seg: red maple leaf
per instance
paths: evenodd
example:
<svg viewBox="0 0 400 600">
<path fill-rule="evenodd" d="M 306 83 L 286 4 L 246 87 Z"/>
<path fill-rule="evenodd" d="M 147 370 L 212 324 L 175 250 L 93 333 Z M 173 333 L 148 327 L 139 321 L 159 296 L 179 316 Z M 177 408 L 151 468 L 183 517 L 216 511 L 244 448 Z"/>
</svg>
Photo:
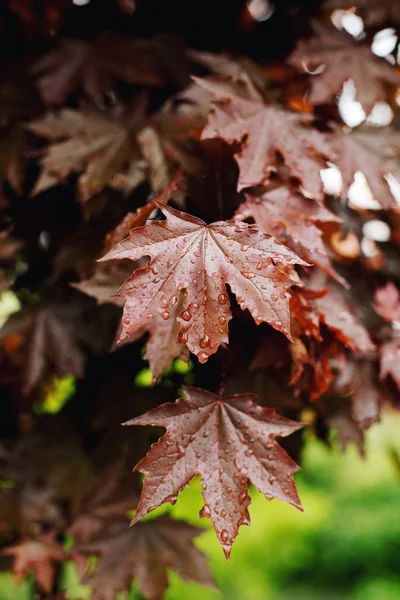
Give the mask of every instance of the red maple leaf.
<svg viewBox="0 0 400 600">
<path fill-rule="evenodd" d="M 182 578 L 211 586 L 215 585 L 208 568 L 205 555 L 193 545 L 193 538 L 203 531 L 183 521 L 173 520 L 166 516 L 144 523 L 140 523 L 137 527 L 129 529 L 126 519 L 119 519 L 109 524 L 96 538 L 76 549 L 80 554 L 76 556 L 79 564 L 83 554 L 100 554 L 99 563 L 92 574 L 84 580 L 93 588 L 93 597 L 97 600 L 114 600 L 118 592 L 130 590 L 132 578 L 136 580 L 139 592 L 148 600 L 161 600 L 168 585 L 167 568 L 171 568 L 178 572 Z"/>
<path fill-rule="evenodd" d="M 14 564 L 13 569 L 17 582 L 21 582 L 28 574 L 32 570 L 33 570 L 38 586 L 47 592 L 51 591 L 55 573 L 52 563 L 66 560 L 66 554 L 61 546 L 54 541 L 54 536 L 50 533 L 40 538 L 27 540 L 10 547 L 4 548 L 3 553 L 14 557 Z"/>
<path fill-rule="evenodd" d="M 354 180 L 355 173 L 359 171 L 364 173 L 374 198 L 383 208 L 398 210 L 399 206 L 397 201 L 391 192 L 387 177 L 394 177 L 396 181 L 400 183 L 400 170 L 398 166 L 398 159 L 400 155 L 400 146 L 398 134 L 390 128 L 385 128 L 378 131 L 365 128 L 350 132 L 332 124 L 334 135 L 332 139 L 332 159 L 340 169 L 343 181 L 342 196 L 346 198 L 348 191 Z"/>
<path fill-rule="evenodd" d="M 215 353 L 221 343 L 228 342 L 228 323 L 231 318 L 230 304 L 226 289 L 228 283 L 242 309 L 248 309 L 257 323 L 265 321 L 289 337 L 290 319 L 287 289 L 297 281 L 286 274 L 285 269 L 291 274 L 293 264 L 307 265 L 296 254 L 270 236 L 262 233 L 254 226 L 232 221 L 216 222 L 208 226 L 200 219 L 158 203 L 167 220 L 150 221 L 143 227 L 132 230 L 129 236 L 100 260 L 107 260 L 115 258 L 137 260 L 145 255 L 152 257 L 144 269 L 137 269 L 117 293 L 126 299 L 120 341 L 126 338 L 159 314 L 166 320 L 170 318 L 171 309 L 178 301 L 179 291 L 184 290 L 183 311 L 177 316 L 182 329 L 178 341 L 185 343 L 201 362 L 205 362 L 211 354 Z"/>
<path fill-rule="evenodd" d="M 368 332 L 354 313 L 350 304 L 344 294 L 343 290 L 330 282 L 327 286 L 327 293 L 310 301 L 313 305 L 315 310 L 319 316 L 321 322 L 325 324 L 343 344 L 355 352 L 367 353 L 375 351 L 375 346 L 372 341 Z M 311 284 L 312 289 L 324 287 L 315 279 Z"/>
<path fill-rule="evenodd" d="M 239 167 L 238 189 L 255 186 L 266 182 L 278 166 L 277 153 L 281 154 L 292 176 L 296 177 L 306 191 L 317 199 L 323 199 L 323 187 L 319 172 L 325 165 L 323 157 L 328 158 L 332 155 L 331 147 L 325 136 L 309 126 L 310 117 L 285 110 L 277 106 L 265 104 L 261 96 L 249 82 L 244 86 L 242 81 L 232 85 L 196 78 L 197 83 L 212 93 L 216 99 L 214 111 L 210 114 L 208 124 L 201 135 L 203 139 L 216 137 L 224 139 L 229 143 L 241 142 L 241 149 L 234 154 Z"/>
<path fill-rule="evenodd" d="M 322 230 L 317 226 L 326 223 L 340 223 L 340 218 L 322 206 L 285 186 L 281 186 L 258 197 L 247 195 L 245 202 L 240 206 L 235 217 L 241 220 L 253 218 L 258 228 L 265 233 L 272 234 L 279 241 L 288 245 L 308 262 L 313 263 L 332 277 L 344 284 L 347 284 L 333 269 L 327 254 L 322 238 Z"/>
<path fill-rule="evenodd" d="M 204 505 L 200 516 L 211 518 L 215 530 L 227 557 L 230 555 L 231 547 L 240 525 L 251 523 L 247 507 L 251 502 L 247 487 L 248 479 L 269 499 L 278 498 L 301 509 L 293 477 L 298 467 L 275 440 L 276 436 L 287 436 L 304 426 L 277 415 L 272 409 L 263 408 L 254 403 L 254 394 L 247 394 L 222 397 L 197 388 L 184 388 L 184 397 L 173 403 L 165 404 L 124 424 L 129 425 L 155 425 L 166 428 L 167 432 L 138 464 L 134 469 L 146 474 L 139 504 L 133 523 L 164 502 L 175 502 L 180 491 L 195 475 L 200 474 L 202 481 Z"/>
<path fill-rule="evenodd" d="M 311 72 L 321 67 L 321 73 L 314 73 L 311 79 L 311 89 L 308 100 L 313 105 L 329 103 L 336 95 L 340 93 L 345 82 L 352 79 L 356 88 L 357 99 L 361 101 L 367 113 L 371 111 L 376 102 L 386 98 L 384 83 L 388 83 L 395 86 L 400 84 L 400 78 L 392 67 L 385 61 L 374 55 L 369 46 L 358 43 L 350 36 L 315 20 L 312 24 L 315 36 L 306 41 L 301 40 L 295 50 L 289 58 L 289 63 Z"/>
</svg>

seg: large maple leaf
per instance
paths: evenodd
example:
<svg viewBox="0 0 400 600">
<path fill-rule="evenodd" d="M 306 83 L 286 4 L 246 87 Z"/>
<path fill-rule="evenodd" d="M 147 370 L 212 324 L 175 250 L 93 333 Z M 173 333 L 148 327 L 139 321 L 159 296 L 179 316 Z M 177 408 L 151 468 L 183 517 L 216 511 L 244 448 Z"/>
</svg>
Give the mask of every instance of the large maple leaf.
<svg viewBox="0 0 400 600">
<path fill-rule="evenodd" d="M 385 84 L 400 85 L 400 78 L 392 67 L 385 61 L 376 57 L 368 46 L 356 42 L 349 36 L 314 20 L 313 25 L 315 36 L 306 41 L 302 40 L 289 58 L 289 64 L 311 71 L 323 67 L 320 73 L 312 75 L 311 81 L 311 88 L 308 100 L 313 105 L 329 103 L 336 95 L 340 93 L 345 82 L 352 79 L 356 88 L 356 98 L 361 102 L 368 113 L 372 110 L 376 102 L 386 98 Z"/>
<path fill-rule="evenodd" d="M 17 582 L 22 582 L 32 569 L 36 580 L 40 588 L 49 593 L 53 584 L 55 573 L 53 562 L 58 562 L 66 560 L 67 556 L 62 547 L 54 541 L 54 537 L 51 533 L 36 539 L 29 539 L 4 549 L 2 553 L 14 556 L 14 564 L 13 569 Z"/>
<path fill-rule="evenodd" d="M 205 555 L 193 545 L 193 538 L 203 530 L 178 520 L 172 520 L 167 515 L 149 522 L 140 524 L 132 529 L 127 528 L 127 520 L 121 518 L 108 525 L 98 537 L 78 548 L 78 552 L 89 554 L 100 554 L 99 563 L 86 581 L 93 589 L 93 597 L 97 600 L 114 600 L 119 591 L 129 591 L 132 579 L 135 578 L 139 592 L 148 600 L 161 600 L 168 584 L 167 568 L 171 568 L 178 572 L 183 579 L 192 580 L 204 585 L 215 586 L 214 582 L 208 568 Z"/>
<path fill-rule="evenodd" d="M 332 277 L 343 283 L 346 283 L 334 270 L 328 257 L 322 238 L 322 232 L 318 225 L 325 223 L 336 224 L 341 221 L 336 215 L 320 205 L 285 186 L 281 186 L 258 197 L 247 195 L 245 202 L 240 206 L 235 217 L 241 220 L 253 218 L 259 229 L 265 233 L 272 234 L 278 240 L 289 245 L 308 262 L 313 263 Z"/>
<path fill-rule="evenodd" d="M 202 220 L 159 203 L 160 208 L 166 217 L 164 221 L 150 221 L 143 227 L 132 230 L 128 238 L 120 243 L 101 260 L 128 258 L 135 261 L 145 255 L 152 257 L 144 269 L 137 269 L 117 293 L 126 299 L 120 341 L 122 341 L 159 314 L 166 320 L 170 317 L 171 308 L 178 302 L 179 291 L 184 290 L 183 310 L 178 317 L 181 328 L 179 339 L 204 363 L 212 353 L 216 352 L 220 344 L 228 341 L 228 323 L 231 318 L 230 304 L 226 289 L 228 283 L 242 309 L 248 309 L 257 323 L 267 322 L 290 338 L 290 319 L 287 289 L 297 281 L 287 275 L 284 270 L 290 271 L 295 264 L 307 264 L 293 252 L 270 236 L 262 233 L 254 226 L 232 221 L 218 222 L 207 226 Z"/>
<path fill-rule="evenodd" d="M 387 177 L 391 175 L 400 183 L 400 170 L 399 163 L 400 149 L 399 136 L 390 128 L 385 128 L 380 130 L 363 128 L 347 133 L 336 126 L 333 130 L 335 134 L 332 139 L 333 160 L 340 169 L 343 182 L 342 196 L 346 197 L 349 189 L 354 180 L 354 176 L 357 171 L 363 171 L 374 198 L 384 209 L 399 209 L 399 203 L 391 193 Z"/>
<path fill-rule="evenodd" d="M 253 402 L 254 394 L 246 394 L 223 397 L 195 388 L 184 388 L 184 397 L 175 402 L 163 405 L 127 422 L 126 425 L 154 425 L 167 428 L 167 432 L 138 464 L 134 469 L 146 474 L 140 500 L 133 523 L 164 502 L 175 502 L 180 491 L 194 476 L 201 474 L 204 503 L 201 516 L 210 518 L 227 558 L 240 525 L 250 523 L 248 507 L 251 501 L 247 487 L 248 479 L 269 499 L 278 498 L 301 509 L 293 477 L 298 467 L 275 440 L 276 436 L 287 436 L 304 426 L 277 415 L 272 409 L 262 408 Z"/>
<path fill-rule="evenodd" d="M 37 194 L 57 184 L 72 173 L 80 173 L 78 186 L 80 198 L 83 203 L 107 185 L 112 185 L 113 179 L 128 162 L 133 153 L 128 129 L 115 120 L 109 119 L 102 114 L 94 112 L 85 113 L 69 109 L 64 109 L 57 114 L 50 113 L 38 121 L 30 122 L 27 127 L 36 134 L 51 141 L 50 146 L 44 151 L 44 155 L 41 159 L 42 172 L 35 186 L 33 193 Z"/>
<path fill-rule="evenodd" d="M 105 33 L 91 43 L 78 39 L 68 39 L 60 40 L 57 47 L 37 60 L 30 70 L 35 77 L 40 94 L 44 102 L 48 104 L 61 104 L 67 100 L 69 95 L 76 87 L 80 87 L 87 96 L 95 103 L 100 104 L 106 96 L 115 100 L 114 84 L 116 79 L 137 85 L 160 86 L 165 82 L 165 72 L 161 69 L 162 55 L 158 46 L 159 41 L 132 38 L 117 36 L 111 33 Z"/>
<path fill-rule="evenodd" d="M 323 158 L 329 159 L 332 153 L 330 146 L 323 134 L 309 126 L 310 117 L 285 110 L 277 106 L 265 104 L 262 97 L 246 78 L 246 84 L 240 81 L 230 85 L 227 81 L 221 82 L 196 78 L 197 83 L 215 96 L 214 111 L 210 114 L 208 124 L 202 134 L 202 139 L 220 137 L 229 143 L 242 142 L 240 150 L 235 152 L 235 157 L 239 167 L 239 177 L 238 186 L 239 190 L 265 183 L 276 169 L 278 162 L 277 154 L 281 154 L 292 176 L 298 179 L 305 190 L 316 198 L 321 199 L 323 195 L 323 185 L 319 174 L 325 163 Z"/>
</svg>

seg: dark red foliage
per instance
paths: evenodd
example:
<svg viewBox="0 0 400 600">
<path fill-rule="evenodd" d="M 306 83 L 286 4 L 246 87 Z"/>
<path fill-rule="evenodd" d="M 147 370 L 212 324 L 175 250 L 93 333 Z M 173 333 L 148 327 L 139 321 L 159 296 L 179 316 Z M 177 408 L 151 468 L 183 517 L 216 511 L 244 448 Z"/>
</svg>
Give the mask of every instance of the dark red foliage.
<svg viewBox="0 0 400 600">
<path fill-rule="evenodd" d="M 399 215 L 400 155 L 398 106 L 399 72 L 394 54 L 386 60 L 373 54 L 370 43 L 380 27 L 400 27 L 399 3 L 395 0 L 275 1 L 275 13 L 265 21 L 255 21 L 245 2 L 126 0 L 80 2 L 47 0 L 6 0 L 0 7 L 0 311 L 0 523 L 2 563 L 19 581 L 32 574 L 37 597 L 64 599 L 60 586 L 63 561 L 74 560 L 82 581 L 93 587 L 93 599 L 110 600 L 130 589 L 133 578 L 144 598 L 158 600 L 168 585 L 167 569 L 202 584 L 214 585 L 206 557 L 192 542 L 202 530 L 169 516 L 136 522 L 162 503 L 173 503 L 192 478 L 200 475 L 204 502 L 200 517 L 209 517 L 227 558 L 241 525 L 249 523 L 250 483 L 265 495 L 301 508 L 294 477 L 301 458 L 304 420 L 325 443 L 332 427 L 342 448 L 354 442 L 362 455 L 366 430 L 379 420 L 385 405 L 400 406 L 400 304 Z M 350 127 L 340 93 L 349 79 L 355 83 L 355 99 L 368 115 L 378 105 L 393 120 L 381 126 L 367 118 L 358 127 Z M 365 32 L 357 40 L 343 30 L 337 9 L 349 9 L 363 17 Z M 165 428 L 167 433 L 147 427 L 121 428 L 121 423 Z M 95 570 L 88 568 L 88 556 L 98 557 Z M 283 450 L 276 438 L 291 435 Z M 359 187 L 363 174 L 371 192 Z"/>
</svg>

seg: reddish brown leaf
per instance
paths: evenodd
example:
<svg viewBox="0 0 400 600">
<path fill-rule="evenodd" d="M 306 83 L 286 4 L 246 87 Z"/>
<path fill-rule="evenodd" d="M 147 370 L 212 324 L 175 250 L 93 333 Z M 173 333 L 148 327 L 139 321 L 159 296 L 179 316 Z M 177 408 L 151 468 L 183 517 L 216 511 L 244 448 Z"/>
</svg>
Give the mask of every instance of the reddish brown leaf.
<svg viewBox="0 0 400 600">
<path fill-rule="evenodd" d="M 58 375 L 73 374 L 78 377 L 82 377 L 85 358 L 80 346 L 76 322 L 73 321 L 77 316 L 77 307 L 64 304 L 60 306 L 52 305 L 23 309 L 19 312 L 11 316 L 0 331 L 0 344 L 7 349 L 6 341 L 9 336 L 18 333 L 22 338 L 22 343 L 17 350 L 17 357 L 12 352 L 11 359 L 18 363 L 22 371 L 23 388 L 25 393 L 29 393 L 42 379 L 49 368 L 53 369 Z"/>
<path fill-rule="evenodd" d="M 314 300 L 325 295 L 328 291 L 325 289 L 320 290 L 296 289 L 292 294 L 290 300 L 290 307 L 292 319 L 292 330 L 295 335 L 303 335 L 321 342 L 322 338 L 320 331 L 320 320 L 318 312 L 315 309 Z"/>
<path fill-rule="evenodd" d="M 146 457 L 139 462 L 135 469 L 145 474 L 145 478 L 140 501 L 133 523 L 164 502 L 175 502 L 180 491 L 198 473 L 202 477 L 204 505 L 200 516 L 210 517 L 225 553 L 228 558 L 240 525 L 250 523 L 248 507 L 251 501 L 247 488 L 248 478 L 268 499 L 277 498 L 301 508 L 293 477 L 298 467 L 275 441 L 276 436 L 286 436 L 301 428 L 302 424 L 290 421 L 278 415 L 271 409 L 262 408 L 254 403 L 252 394 L 237 395 L 223 398 L 197 388 L 184 388 L 184 397 L 173 404 L 165 404 L 141 416 L 128 421 L 126 425 L 155 425 L 167 428 L 167 433 L 151 448 Z"/>
<path fill-rule="evenodd" d="M 178 301 L 179 290 L 185 289 L 183 309 L 178 318 L 181 328 L 180 341 L 186 343 L 191 352 L 197 355 L 200 362 L 205 362 L 211 354 L 215 353 L 220 344 L 228 342 L 228 323 L 231 318 L 229 298 L 226 292 L 226 284 L 230 285 L 242 309 L 248 309 L 257 323 L 266 321 L 289 337 L 289 309 L 286 291 L 295 281 L 285 274 L 283 268 L 290 269 L 293 264 L 306 264 L 294 253 L 268 235 L 260 233 L 254 226 L 232 222 L 218 222 L 207 226 L 202 220 L 175 210 L 160 203 L 159 206 L 167 218 L 165 221 L 151 221 L 143 227 L 132 230 L 129 238 L 120 243 L 101 260 L 120 258 L 138 259 L 145 255 L 152 257 L 145 268 L 136 270 L 117 293 L 126 299 L 120 342 L 159 314 L 165 319 L 169 319 L 171 309 Z"/>
<path fill-rule="evenodd" d="M 390 174 L 400 183 L 400 170 L 396 162 L 400 155 L 400 147 L 398 135 L 389 128 L 377 130 L 362 129 L 347 133 L 335 126 L 332 141 L 333 160 L 340 169 L 343 182 L 342 196 L 346 198 L 349 188 L 353 182 L 355 173 L 359 171 L 364 173 L 374 198 L 383 208 L 398 210 L 399 206 L 397 201 L 391 193 L 386 177 Z"/>
<path fill-rule="evenodd" d="M 246 200 L 239 208 L 235 217 L 241 220 L 253 218 L 258 228 L 265 233 L 272 234 L 279 242 L 286 243 L 306 261 L 314 264 L 341 283 L 346 284 L 342 277 L 340 277 L 332 267 L 322 239 L 322 232 L 317 225 L 324 223 L 339 223 L 340 219 L 324 207 L 286 187 L 282 186 L 266 193 L 260 197 L 254 197 L 247 194 Z"/>
<path fill-rule="evenodd" d="M 28 123 L 28 128 L 36 134 L 51 141 L 51 145 L 47 148 L 41 160 L 42 172 L 32 193 L 37 194 L 61 182 L 72 173 L 81 173 L 79 180 L 79 193 L 82 202 L 86 202 L 90 197 L 99 192 L 106 186 L 113 184 L 113 178 L 125 167 L 133 153 L 128 130 L 117 121 L 106 118 L 103 114 L 92 112 L 85 113 L 69 109 L 64 109 L 57 115 L 50 113 L 40 120 Z"/>
<path fill-rule="evenodd" d="M 313 75 L 310 80 L 311 88 L 309 99 L 310 103 L 314 105 L 329 103 L 336 95 L 340 93 L 345 82 L 352 79 L 356 88 L 356 97 L 363 105 L 368 114 L 377 102 L 386 98 L 384 83 L 396 86 L 400 84 L 400 79 L 393 68 L 387 62 L 373 54 L 369 46 L 358 43 L 349 35 L 340 32 L 333 27 L 329 27 L 318 21 L 313 22 L 314 37 L 306 41 L 302 40 L 289 58 L 289 63 L 309 72 L 322 68 L 321 72 Z"/>
<path fill-rule="evenodd" d="M 385 286 L 376 291 L 373 305 L 376 312 L 385 320 L 390 323 L 395 322 L 400 322 L 400 295 L 396 286 L 392 282 L 388 282 Z"/>
<path fill-rule="evenodd" d="M 61 546 L 55 542 L 53 534 L 48 534 L 39 538 L 24 541 L 16 545 L 4 549 L 2 553 L 14 556 L 14 564 L 13 569 L 17 582 L 20 582 L 33 570 L 36 581 L 39 587 L 46 592 L 50 592 L 52 587 L 55 574 L 54 568 L 52 563 L 66 560 L 66 554 Z"/>
<path fill-rule="evenodd" d="M 333 284 L 328 284 L 327 289 L 327 293 L 321 297 L 313 300 L 320 319 L 335 335 L 339 340 L 354 352 L 358 351 L 364 353 L 373 352 L 375 347 L 367 331 L 354 314 L 341 289 Z M 312 288 L 321 287 L 312 285 Z"/>
<path fill-rule="evenodd" d="M 193 538 L 201 533 L 201 529 L 180 521 L 165 516 L 145 523 L 140 523 L 134 528 L 129 528 L 126 519 L 119 519 L 108 525 L 98 537 L 78 548 L 79 553 L 92 554 L 100 554 L 100 559 L 93 573 L 85 580 L 93 589 L 93 597 L 97 600 L 114 600 L 118 592 L 129 592 L 132 579 L 136 579 L 138 590 L 148 600 L 161 600 L 168 585 L 167 569 L 171 568 L 178 572 L 184 579 L 195 581 L 200 584 L 214 586 L 214 582 L 208 568 L 205 555 L 193 545 Z"/>
<path fill-rule="evenodd" d="M 121 479 L 118 473 L 120 466 L 114 464 L 107 470 L 101 471 L 95 479 L 88 486 L 86 494 L 82 500 L 81 510 L 76 516 L 72 524 L 69 529 L 69 533 L 73 535 L 75 543 L 81 544 L 86 542 L 99 534 L 110 521 L 119 518 L 124 517 L 127 511 L 131 510 L 135 505 L 135 499 L 133 494 L 124 492 L 121 486 Z"/>
<path fill-rule="evenodd" d="M 277 167 L 277 153 L 281 154 L 292 176 L 296 177 L 307 192 L 319 200 L 323 197 L 323 187 L 319 172 L 324 166 L 323 157 L 328 158 L 333 154 L 324 135 L 309 126 L 310 117 L 291 112 L 274 105 L 266 105 L 257 91 L 248 83 L 239 82 L 232 84 L 196 78 L 197 83 L 212 93 L 216 100 L 213 113 L 210 114 L 208 124 L 203 132 L 202 139 L 220 137 L 229 143 L 242 142 L 241 151 L 234 153 L 240 170 L 238 189 L 255 186 L 266 182 Z"/>
<path fill-rule="evenodd" d="M 63 104 L 71 92 L 78 87 L 95 103 L 101 104 L 105 96 L 115 100 L 114 80 L 120 80 L 135 84 L 158 86 L 163 84 L 164 78 L 155 54 L 156 43 L 152 40 L 129 38 L 124 38 L 111 33 L 104 33 L 92 43 L 77 39 L 68 39 L 60 40 L 57 48 L 37 60 L 31 70 L 33 75 L 37 77 L 37 84 L 41 97 L 46 104 Z"/>
<path fill-rule="evenodd" d="M 292 370 L 289 385 L 295 386 L 294 394 L 298 395 L 300 391 L 305 391 L 311 401 L 315 401 L 328 390 L 333 379 L 333 375 L 330 367 L 329 358 L 332 353 L 332 347 L 317 346 L 313 342 L 309 350 L 300 338 L 294 338 L 294 343 L 289 346 L 289 349 L 292 360 Z"/>
</svg>

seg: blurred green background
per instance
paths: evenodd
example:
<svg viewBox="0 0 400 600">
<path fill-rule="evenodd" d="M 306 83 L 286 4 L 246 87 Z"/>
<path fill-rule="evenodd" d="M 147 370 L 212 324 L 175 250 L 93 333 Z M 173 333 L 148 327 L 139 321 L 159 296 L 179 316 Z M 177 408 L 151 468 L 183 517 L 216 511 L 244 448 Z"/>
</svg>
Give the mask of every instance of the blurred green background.
<svg viewBox="0 0 400 600">
<path fill-rule="evenodd" d="M 183 491 L 174 507 L 168 506 L 153 512 L 152 517 L 168 510 L 174 516 L 205 528 L 205 532 L 195 542 L 207 555 L 220 591 L 183 581 L 174 573 L 170 572 L 170 586 L 165 596 L 166 600 L 393 600 L 400 600 L 400 472 L 397 457 L 400 452 L 400 415 L 392 412 L 385 414 L 381 424 L 373 426 L 367 435 L 366 459 L 362 460 L 355 447 L 350 447 L 344 454 L 335 449 L 330 449 L 311 437 L 304 452 L 302 472 L 296 476 L 305 514 L 277 501 L 269 502 L 253 490 L 253 503 L 250 509 L 253 526 L 242 528 L 233 548 L 231 560 L 227 562 L 212 530 L 204 519 L 196 518 L 201 505 L 198 480 Z M 3 574 L 0 579 L 0 600 L 33 600 L 32 586 L 29 581 L 15 588 L 11 575 Z M 71 565 L 64 565 L 63 584 L 68 590 L 67 598 L 90 598 L 89 589 L 79 585 Z M 133 585 L 129 600 L 139 600 Z"/>
</svg>

